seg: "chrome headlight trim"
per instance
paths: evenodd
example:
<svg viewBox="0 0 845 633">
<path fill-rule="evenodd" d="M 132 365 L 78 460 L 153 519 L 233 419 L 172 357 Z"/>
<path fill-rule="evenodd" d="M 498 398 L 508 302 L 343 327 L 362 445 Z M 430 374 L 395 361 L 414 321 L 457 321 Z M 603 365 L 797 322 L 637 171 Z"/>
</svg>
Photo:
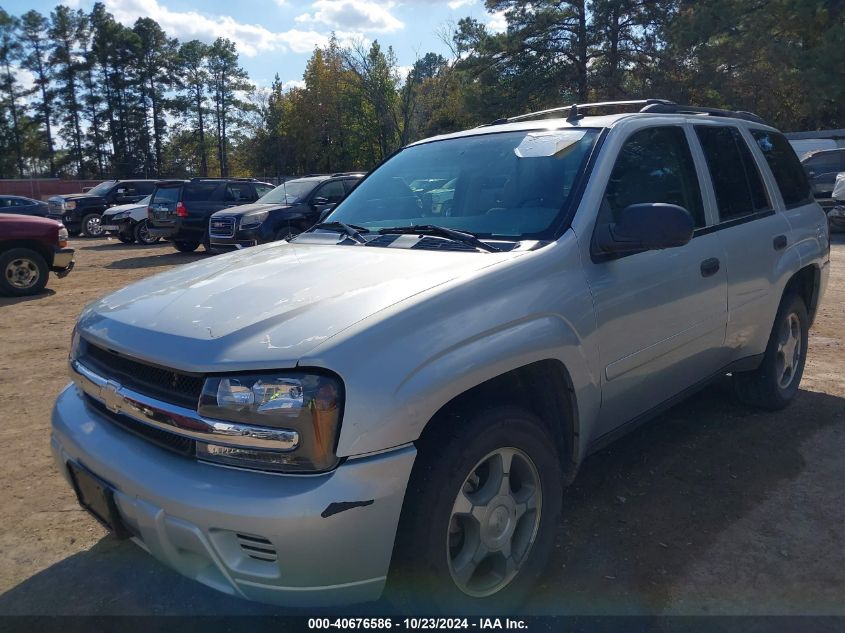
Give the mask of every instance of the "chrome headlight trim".
<svg viewBox="0 0 845 633">
<path fill-rule="evenodd" d="M 227 446 L 274 451 L 288 452 L 296 450 L 300 442 L 299 433 L 292 429 L 266 427 L 204 418 L 192 410 L 146 396 L 127 388 L 96 373 L 74 358 L 70 363 L 71 376 L 77 386 L 85 393 L 105 406 L 114 413 L 120 413 L 140 422 L 159 429 L 196 440 Z"/>
</svg>

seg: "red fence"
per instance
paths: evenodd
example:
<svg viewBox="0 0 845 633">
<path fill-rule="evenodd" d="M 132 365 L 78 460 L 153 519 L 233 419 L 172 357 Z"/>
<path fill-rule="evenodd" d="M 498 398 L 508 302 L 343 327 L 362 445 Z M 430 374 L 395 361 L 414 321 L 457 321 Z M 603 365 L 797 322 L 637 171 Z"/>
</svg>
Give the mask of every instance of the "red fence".
<svg viewBox="0 0 845 633">
<path fill-rule="evenodd" d="M 98 184 L 102 180 L 69 180 L 45 178 L 36 179 L 0 179 L 0 195 L 18 195 L 41 200 L 45 200 L 51 196 L 74 193 L 81 193 L 84 187 L 90 187 Z"/>
</svg>

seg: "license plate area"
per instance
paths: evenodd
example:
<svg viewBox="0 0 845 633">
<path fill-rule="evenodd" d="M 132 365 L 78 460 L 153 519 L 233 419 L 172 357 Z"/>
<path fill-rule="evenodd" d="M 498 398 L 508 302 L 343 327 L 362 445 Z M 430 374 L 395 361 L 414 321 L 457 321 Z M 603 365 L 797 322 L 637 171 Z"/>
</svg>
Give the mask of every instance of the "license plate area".
<svg viewBox="0 0 845 633">
<path fill-rule="evenodd" d="M 129 538 L 130 534 L 120 517 L 114 498 L 114 488 L 104 481 L 80 465 L 69 461 L 67 466 L 79 504 L 119 539 Z"/>
<path fill-rule="evenodd" d="M 120 230 L 121 226 L 110 224 L 106 224 L 108 225 L 101 225 L 101 229 L 103 230 L 110 231 L 116 231 Z"/>
</svg>

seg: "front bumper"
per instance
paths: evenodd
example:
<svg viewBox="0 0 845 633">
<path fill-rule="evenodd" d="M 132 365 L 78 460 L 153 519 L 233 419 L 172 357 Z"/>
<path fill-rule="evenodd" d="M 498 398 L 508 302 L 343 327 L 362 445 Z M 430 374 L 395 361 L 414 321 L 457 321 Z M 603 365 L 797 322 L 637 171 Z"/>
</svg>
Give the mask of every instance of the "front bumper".
<svg viewBox="0 0 845 633">
<path fill-rule="evenodd" d="M 67 275 L 74 268 L 74 258 L 75 250 L 71 248 L 62 248 L 54 251 L 52 265 L 50 269 L 54 272 L 61 278 Z"/>
<path fill-rule="evenodd" d="M 332 472 L 320 475 L 280 475 L 208 465 L 167 451 L 119 428 L 89 407 L 75 386 L 69 385 L 60 395 L 53 410 L 51 446 L 58 467 L 68 480 L 66 463 L 72 459 L 114 486 L 116 506 L 135 541 L 160 561 L 184 575 L 227 594 L 267 603 L 290 606 L 325 606 L 377 600 L 384 587 L 405 490 L 416 453 L 412 445 L 369 457 L 348 460 Z M 276 561 L 254 559 L 238 535 L 267 539 L 276 553 Z"/>
<path fill-rule="evenodd" d="M 101 228 L 105 231 L 117 233 L 130 233 L 133 227 L 134 221 L 129 217 L 116 220 L 108 216 L 104 216 L 101 221 Z"/>
</svg>

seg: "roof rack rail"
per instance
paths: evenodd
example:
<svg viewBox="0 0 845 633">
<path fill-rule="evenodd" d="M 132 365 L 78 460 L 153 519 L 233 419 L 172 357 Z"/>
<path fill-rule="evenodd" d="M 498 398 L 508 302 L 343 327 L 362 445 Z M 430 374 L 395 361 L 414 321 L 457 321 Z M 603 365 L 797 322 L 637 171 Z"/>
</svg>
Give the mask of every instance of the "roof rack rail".
<svg viewBox="0 0 845 633">
<path fill-rule="evenodd" d="M 751 112 L 738 110 L 738 111 L 717 108 L 683 105 L 667 102 L 650 104 L 641 109 L 641 112 L 650 113 L 703 114 L 720 117 L 734 118 L 764 124 L 768 123 L 760 116 Z"/>
<path fill-rule="evenodd" d="M 364 174 L 362 173 L 366 173 L 362 171 L 350 171 L 346 172 L 337 172 L 330 175 L 333 177 L 346 176 Z"/>
<path fill-rule="evenodd" d="M 674 104 L 670 101 L 659 99 L 640 99 L 638 100 L 627 100 L 574 104 L 552 108 L 496 120 L 491 125 L 506 123 L 540 117 L 559 112 L 569 111 L 566 117 L 567 121 L 573 121 L 583 116 L 579 110 L 632 106 L 645 106 L 663 104 Z"/>
<path fill-rule="evenodd" d="M 646 99 L 610 101 L 578 104 L 557 107 L 510 117 L 498 119 L 487 125 L 495 125 L 542 117 L 556 113 L 568 112 L 566 120 L 571 122 L 583 117 L 582 110 L 607 108 L 631 107 L 638 106 L 637 112 L 645 113 L 680 114 L 706 114 L 714 116 L 731 117 L 759 123 L 766 124 L 765 120 L 753 113 L 744 111 L 737 111 L 715 108 L 681 105 L 669 100 L 653 99 Z"/>
<path fill-rule="evenodd" d="M 255 178 L 233 177 L 194 177 L 189 180 L 194 181 L 239 181 L 252 182 L 257 180 Z"/>
</svg>

